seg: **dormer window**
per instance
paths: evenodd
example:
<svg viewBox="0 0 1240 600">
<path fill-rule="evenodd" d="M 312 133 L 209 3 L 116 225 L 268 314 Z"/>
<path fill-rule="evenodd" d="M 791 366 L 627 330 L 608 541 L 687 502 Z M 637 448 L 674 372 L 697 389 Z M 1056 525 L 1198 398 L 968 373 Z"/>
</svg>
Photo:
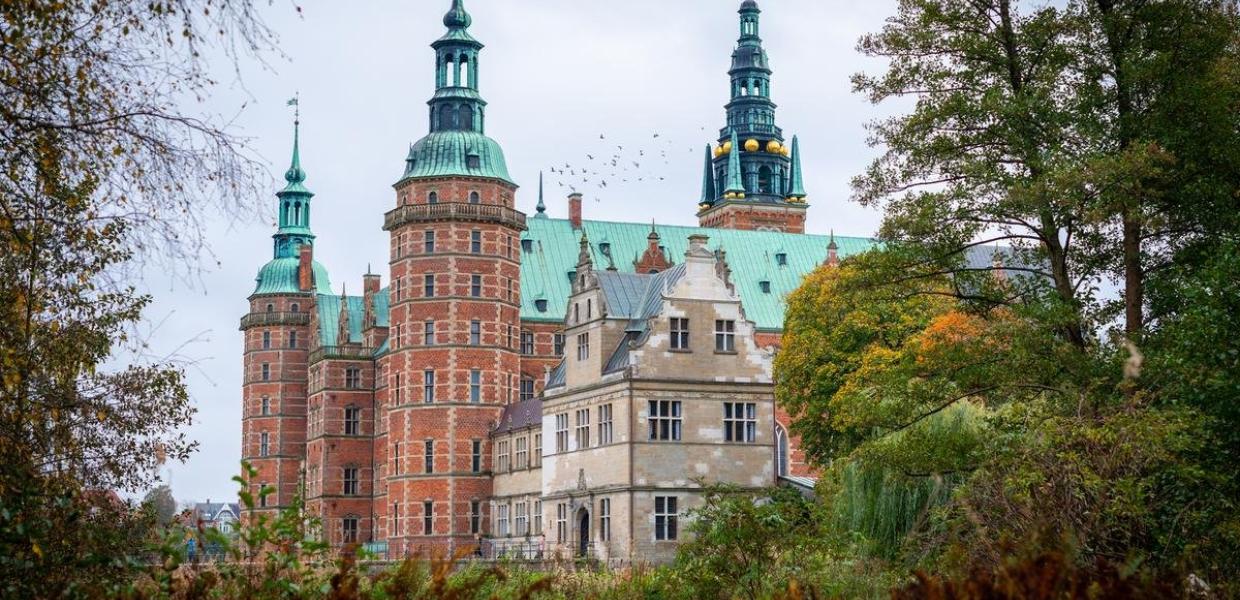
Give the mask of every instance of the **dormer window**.
<svg viewBox="0 0 1240 600">
<path fill-rule="evenodd" d="M 576 278 L 577 273 L 576 270 L 571 270 L 567 272 L 567 276 L 570 284 L 571 284 L 575 281 L 577 277 Z"/>
<path fill-rule="evenodd" d="M 778 266 L 787 266 L 787 254 L 783 252 L 775 253 L 775 259 Z"/>
<path fill-rule="evenodd" d="M 611 246 L 610 242 L 601 242 L 599 245 L 599 251 L 606 255 L 610 255 Z"/>
<path fill-rule="evenodd" d="M 526 253 L 532 252 L 533 246 L 533 239 L 522 239 L 521 242 L 522 251 Z"/>
<path fill-rule="evenodd" d="M 548 302 L 546 299 L 536 299 L 535 302 L 535 307 L 538 312 L 547 312 Z"/>
<path fill-rule="evenodd" d="M 467 168 L 472 169 L 476 169 L 480 168 L 480 156 L 476 154 L 469 154 L 466 158 L 466 164 Z"/>
<path fill-rule="evenodd" d="M 767 294 L 771 293 L 771 281 L 764 280 L 759 282 L 759 286 L 762 293 Z"/>
</svg>

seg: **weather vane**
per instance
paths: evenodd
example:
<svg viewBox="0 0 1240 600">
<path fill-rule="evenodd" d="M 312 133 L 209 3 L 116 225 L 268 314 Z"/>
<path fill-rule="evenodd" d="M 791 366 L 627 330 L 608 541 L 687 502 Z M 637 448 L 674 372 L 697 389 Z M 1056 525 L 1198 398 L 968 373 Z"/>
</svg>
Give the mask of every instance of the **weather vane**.
<svg viewBox="0 0 1240 600">
<path fill-rule="evenodd" d="M 295 92 L 295 96 L 287 101 L 287 106 L 293 106 L 295 109 L 295 122 L 299 122 L 299 91 Z"/>
</svg>

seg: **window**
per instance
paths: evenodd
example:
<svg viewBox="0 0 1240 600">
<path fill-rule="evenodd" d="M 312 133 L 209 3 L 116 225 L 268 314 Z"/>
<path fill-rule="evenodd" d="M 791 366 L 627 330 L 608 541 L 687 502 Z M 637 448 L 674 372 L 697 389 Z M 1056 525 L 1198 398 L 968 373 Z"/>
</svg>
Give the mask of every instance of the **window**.
<svg viewBox="0 0 1240 600">
<path fill-rule="evenodd" d="M 263 482 L 259 484 L 258 495 L 259 507 L 263 508 L 267 507 L 268 503 L 268 498 L 270 494 L 262 493 L 262 490 L 267 487 L 267 482 Z"/>
<path fill-rule="evenodd" d="M 481 344 L 481 324 L 479 320 L 470 321 L 470 336 L 469 341 L 470 345 L 476 346 Z"/>
<path fill-rule="evenodd" d="M 481 370 L 470 370 L 470 377 L 469 398 L 471 403 L 478 404 L 481 400 Z"/>
<path fill-rule="evenodd" d="M 482 444 L 481 440 L 473 440 L 471 444 L 471 471 L 474 473 L 480 473 L 482 470 Z"/>
<path fill-rule="evenodd" d="M 424 324 L 424 345 L 428 346 L 432 346 L 436 344 L 435 327 L 435 323 L 432 321 L 426 321 Z"/>
<path fill-rule="evenodd" d="M 587 320 L 592 319 L 592 298 L 587 298 L 587 314 L 586 316 Z"/>
<path fill-rule="evenodd" d="M 606 404 L 598 407 L 598 441 L 599 445 L 606 445 L 613 443 L 613 433 L 612 404 Z"/>
<path fill-rule="evenodd" d="M 356 543 L 358 539 L 358 534 L 359 526 L 357 517 L 350 516 L 342 518 L 342 539 L 343 543 L 348 544 Z"/>
<path fill-rule="evenodd" d="M 557 357 L 561 357 L 564 355 L 565 337 L 564 333 L 556 333 L 554 336 L 554 355 Z"/>
<path fill-rule="evenodd" d="M 535 337 L 533 333 L 529 331 L 521 331 L 520 336 L 520 353 L 523 355 L 533 355 L 535 352 Z"/>
<path fill-rule="evenodd" d="M 435 372 L 432 370 L 426 370 L 424 373 L 424 388 L 423 392 L 424 398 L 424 403 L 429 404 L 434 403 L 435 399 Z"/>
<path fill-rule="evenodd" d="M 344 415 L 344 434 L 353 436 L 360 435 L 361 412 L 361 408 L 353 406 L 345 408 Z"/>
<path fill-rule="evenodd" d="M 477 500 L 470 501 L 470 533 L 475 534 L 480 533 L 481 507 L 481 503 Z"/>
<path fill-rule="evenodd" d="M 577 449 L 585 449 L 590 447 L 590 409 L 581 409 L 576 412 L 576 439 Z"/>
<path fill-rule="evenodd" d="M 533 453 L 531 457 L 531 465 L 537 467 L 541 465 L 542 439 L 542 433 L 535 433 L 533 437 Z"/>
<path fill-rule="evenodd" d="M 573 308 L 573 320 L 574 324 L 580 323 L 580 303 L 574 303 Z"/>
<path fill-rule="evenodd" d="M 716 320 L 715 325 L 715 350 L 718 352 L 735 352 L 735 321 L 729 320 Z"/>
<path fill-rule="evenodd" d="M 568 413 L 561 413 L 556 415 L 556 453 L 568 452 Z"/>
<path fill-rule="evenodd" d="M 655 540 L 677 540 L 677 498 L 673 496 L 655 496 Z"/>
<path fill-rule="evenodd" d="M 600 526 L 599 536 L 601 540 L 605 542 L 610 541 L 611 535 L 611 503 L 609 498 L 605 498 L 600 500 L 599 504 Z"/>
<path fill-rule="evenodd" d="M 351 389 L 356 389 L 361 387 L 361 373 L 359 368 L 355 367 L 346 368 L 345 377 L 345 387 Z"/>
<path fill-rule="evenodd" d="M 270 365 L 267 363 L 262 363 L 261 368 L 261 377 L 263 381 L 270 381 Z"/>
<path fill-rule="evenodd" d="M 268 303 L 265 309 L 267 313 L 271 313 L 274 312 L 274 304 L 270 303 Z"/>
<path fill-rule="evenodd" d="M 480 254 L 482 251 L 482 239 L 481 232 L 476 230 L 471 232 L 471 253 L 476 254 Z"/>
<path fill-rule="evenodd" d="M 471 275 L 471 287 L 470 291 L 471 297 L 478 298 L 482 296 L 482 276 L 478 274 Z"/>
<path fill-rule="evenodd" d="M 358 468 L 354 467 L 345 467 L 343 470 L 343 486 L 342 493 L 345 495 L 358 495 Z"/>
<path fill-rule="evenodd" d="M 399 442 L 395 442 L 393 446 L 393 474 L 397 475 L 401 474 L 401 445 Z"/>
<path fill-rule="evenodd" d="M 262 350 L 270 349 L 271 345 L 271 333 L 268 331 L 264 331 L 262 334 Z"/>
<path fill-rule="evenodd" d="M 399 503 L 393 502 L 392 507 L 392 516 L 391 520 L 392 524 L 391 531 L 391 536 L 400 536 L 400 530 Z"/>
<path fill-rule="evenodd" d="M 504 503 L 496 505 L 496 535 L 500 537 L 508 536 L 509 534 L 508 528 L 509 524 L 509 506 Z"/>
<path fill-rule="evenodd" d="M 471 191 L 469 195 L 469 204 L 480 204 L 480 196 L 479 192 L 475 191 Z"/>
<path fill-rule="evenodd" d="M 433 531 L 434 505 L 432 501 L 423 501 L 423 535 L 432 535 Z"/>
<path fill-rule="evenodd" d="M 505 440 L 496 443 L 496 472 L 507 472 L 509 469 L 509 462 L 510 458 L 509 449 L 509 442 Z"/>
<path fill-rule="evenodd" d="M 260 435 L 260 456 L 264 457 L 268 456 L 269 452 L 269 433 L 263 431 Z"/>
<path fill-rule="evenodd" d="M 295 314 L 300 313 L 300 307 L 299 303 L 292 303 L 291 306 L 291 312 Z"/>
<path fill-rule="evenodd" d="M 437 192 L 433 191 L 428 194 L 428 204 L 436 204 L 438 201 L 438 196 Z"/>
<path fill-rule="evenodd" d="M 649 440 L 672 440 L 677 441 L 681 439 L 681 428 L 682 424 L 681 413 L 681 401 L 653 400 L 649 404 Z"/>
<path fill-rule="evenodd" d="M 289 333 L 289 348 L 293 349 L 297 348 L 297 331 L 293 331 Z"/>
<path fill-rule="evenodd" d="M 670 318 L 671 349 L 678 350 L 689 350 L 689 320 L 686 318 Z"/>
<path fill-rule="evenodd" d="M 782 252 L 775 254 L 776 262 L 778 266 L 787 266 L 787 254 Z"/>
<path fill-rule="evenodd" d="M 400 405 L 402 401 L 402 390 L 403 392 L 401 374 L 397 372 L 394 376 L 393 390 L 394 388 L 394 402 L 396 405 Z"/>
<path fill-rule="evenodd" d="M 270 414 L 270 397 L 264 396 L 261 400 L 261 414 L 265 416 Z"/>
<path fill-rule="evenodd" d="M 754 443 L 756 434 L 756 403 L 724 402 L 724 420 L 725 438 L 726 442 L 749 443 Z"/>
<path fill-rule="evenodd" d="M 426 274 L 424 277 L 424 297 L 434 297 L 435 293 L 435 276 L 432 274 Z"/>
<path fill-rule="evenodd" d="M 514 328 L 512 325 L 508 325 L 506 329 L 506 342 L 504 346 L 506 348 L 514 348 L 513 342 L 514 340 Z"/>
<path fill-rule="evenodd" d="M 759 282 L 759 286 L 762 293 L 769 294 L 771 291 L 771 286 L 770 281 L 763 280 Z"/>
<path fill-rule="evenodd" d="M 563 544 L 567 542 L 568 536 L 567 518 L 568 508 L 566 503 L 558 503 L 556 514 L 556 538 L 558 543 Z"/>
<path fill-rule="evenodd" d="M 435 252 L 436 236 L 436 232 L 432 230 L 429 230 L 424 233 L 424 253 L 430 254 Z"/>
<path fill-rule="evenodd" d="M 520 401 L 532 400 L 535 395 L 535 383 L 533 379 L 529 378 L 522 378 L 520 382 Z"/>
<path fill-rule="evenodd" d="M 515 504 L 515 535 L 520 536 L 528 535 L 528 502 L 522 501 Z"/>
<path fill-rule="evenodd" d="M 434 472 L 434 440 L 429 439 L 424 441 L 424 473 L 430 474 Z"/>
<path fill-rule="evenodd" d="M 521 240 L 521 247 L 523 252 L 529 253 L 533 251 L 533 240 L 526 238 Z"/>
<path fill-rule="evenodd" d="M 528 437 L 522 436 L 515 439 L 515 469 L 524 469 L 528 467 Z"/>
<path fill-rule="evenodd" d="M 579 361 L 583 361 L 589 358 L 589 335 L 588 332 L 582 333 L 577 336 L 577 358 Z"/>
<path fill-rule="evenodd" d="M 777 475 L 782 476 L 788 475 L 788 457 L 789 451 L 787 434 L 782 425 L 777 424 L 775 430 L 776 447 L 775 464 Z"/>
</svg>

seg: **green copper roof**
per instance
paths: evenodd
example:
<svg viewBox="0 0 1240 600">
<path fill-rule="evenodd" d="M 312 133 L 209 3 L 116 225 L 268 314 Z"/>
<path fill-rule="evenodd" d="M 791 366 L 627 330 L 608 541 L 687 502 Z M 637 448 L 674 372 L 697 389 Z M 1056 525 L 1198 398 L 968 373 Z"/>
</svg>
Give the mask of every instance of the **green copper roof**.
<svg viewBox="0 0 1240 600">
<path fill-rule="evenodd" d="M 458 176 L 493 178 L 512 183 L 500 145 L 485 135 L 471 131 L 438 131 L 428 135 L 414 144 L 406 161 L 406 171 L 401 179 L 416 178 Z M 472 163 L 470 156 L 477 158 Z"/>
<path fill-rule="evenodd" d="M 298 273 L 299 259 L 294 256 L 284 258 L 277 258 L 269 262 L 261 268 L 256 279 L 256 286 L 253 295 L 279 294 L 295 294 L 304 293 L 300 290 Z M 327 270 L 316 261 L 311 264 L 314 277 L 314 292 L 323 293 L 329 293 L 331 288 Z"/>
<path fill-rule="evenodd" d="M 347 343 L 361 343 L 363 339 L 364 311 L 364 299 L 360 296 L 344 296 L 347 305 L 349 324 L 349 340 L 339 340 L 339 321 L 342 296 L 331 292 L 329 288 L 327 292 L 320 292 L 316 298 L 316 307 L 319 326 L 319 341 L 322 346 L 335 346 Z M 389 288 L 382 288 L 375 297 L 376 326 L 381 327 L 389 327 Z"/>
<path fill-rule="evenodd" d="M 713 250 L 722 246 L 747 315 L 761 329 L 782 330 L 786 295 L 798 287 L 803 277 L 826 261 L 829 236 L 658 225 L 655 229 L 672 260 L 680 264 L 688 245 L 688 235 L 699 234 L 710 236 L 708 246 Z M 575 232 L 568 220 L 547 218 L 528 220 L 528 237 L 533 240 L 531 251 L 523 253 L 521 278 L 522 320 L 563 322 L 571 289 L 568 274 L 577 268 L 580 235 L 584 234 L 591 240 L 590 251 L 597 270 L 608 264 L 596 241 L 606 239 L 618 271 L 632 273 L 634 259 L 647 248 L 651 224 L 583 221 L 582 232 Z M 878 244 L 873 239 L 835 236 L 841 258 L 864 251 Z M 779 267 L 774 256 L 779 250 L 787 254 L 787 264 Z M 546 311 L 539 311 L 536 300 L 540 294 L 546 302 Z M 761 283 L 764 279 L 770 282 L 770 293 L 763 293 Z"/>
<path fill-rule="evenodd" d="M 715 190 L 711 147 L 708 143 L 705 148 L 705 155 L 702 197 L 701 195 L 700 204 L 708 204 L 713 202 L 717 196 Z"/>
<path fill-rule="evenodd" d="M 733 129 L 731 137 L 731 149 L 728 157 L 727 176 L 724 193 L 744 193 L 745 189 L 742 181 L 740 163 L 740 154 L 742 150 L 736 131 Z"/>
<path fill-rule="evenodd" d="M 791 198 L 803 198 L 807 195 L 804 189 L 798 138 L 794 135 L 792 139 L 791 154 L 791 166 L 789 174 L 789 181 L 788 190 L 785 196 Z"/>
</svg>

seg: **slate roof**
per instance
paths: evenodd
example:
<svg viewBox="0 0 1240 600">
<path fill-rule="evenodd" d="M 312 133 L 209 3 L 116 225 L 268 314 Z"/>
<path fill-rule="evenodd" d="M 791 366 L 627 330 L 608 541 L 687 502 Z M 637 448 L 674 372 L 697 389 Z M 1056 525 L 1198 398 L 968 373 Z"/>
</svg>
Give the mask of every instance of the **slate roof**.
<svg viewBox="0 0 1240 600">
<path fill-rule="evenodd" d="M 541 399 L 535 398 L 506 405 L 495 430 L 492 434 L 501 434 L 522 429 L 539 424 L 541 419 Z"/>
<path fill-rule="evenodd" d="M 234 518 L 238 518 L 240 515 L 239 503 L 223 503 L 199 502 L 194 505 L 193 510 L 196 515 L 205 521 L 212 522 L 216 521 L 221 512 L 227 507 Z"/>
</svg>

